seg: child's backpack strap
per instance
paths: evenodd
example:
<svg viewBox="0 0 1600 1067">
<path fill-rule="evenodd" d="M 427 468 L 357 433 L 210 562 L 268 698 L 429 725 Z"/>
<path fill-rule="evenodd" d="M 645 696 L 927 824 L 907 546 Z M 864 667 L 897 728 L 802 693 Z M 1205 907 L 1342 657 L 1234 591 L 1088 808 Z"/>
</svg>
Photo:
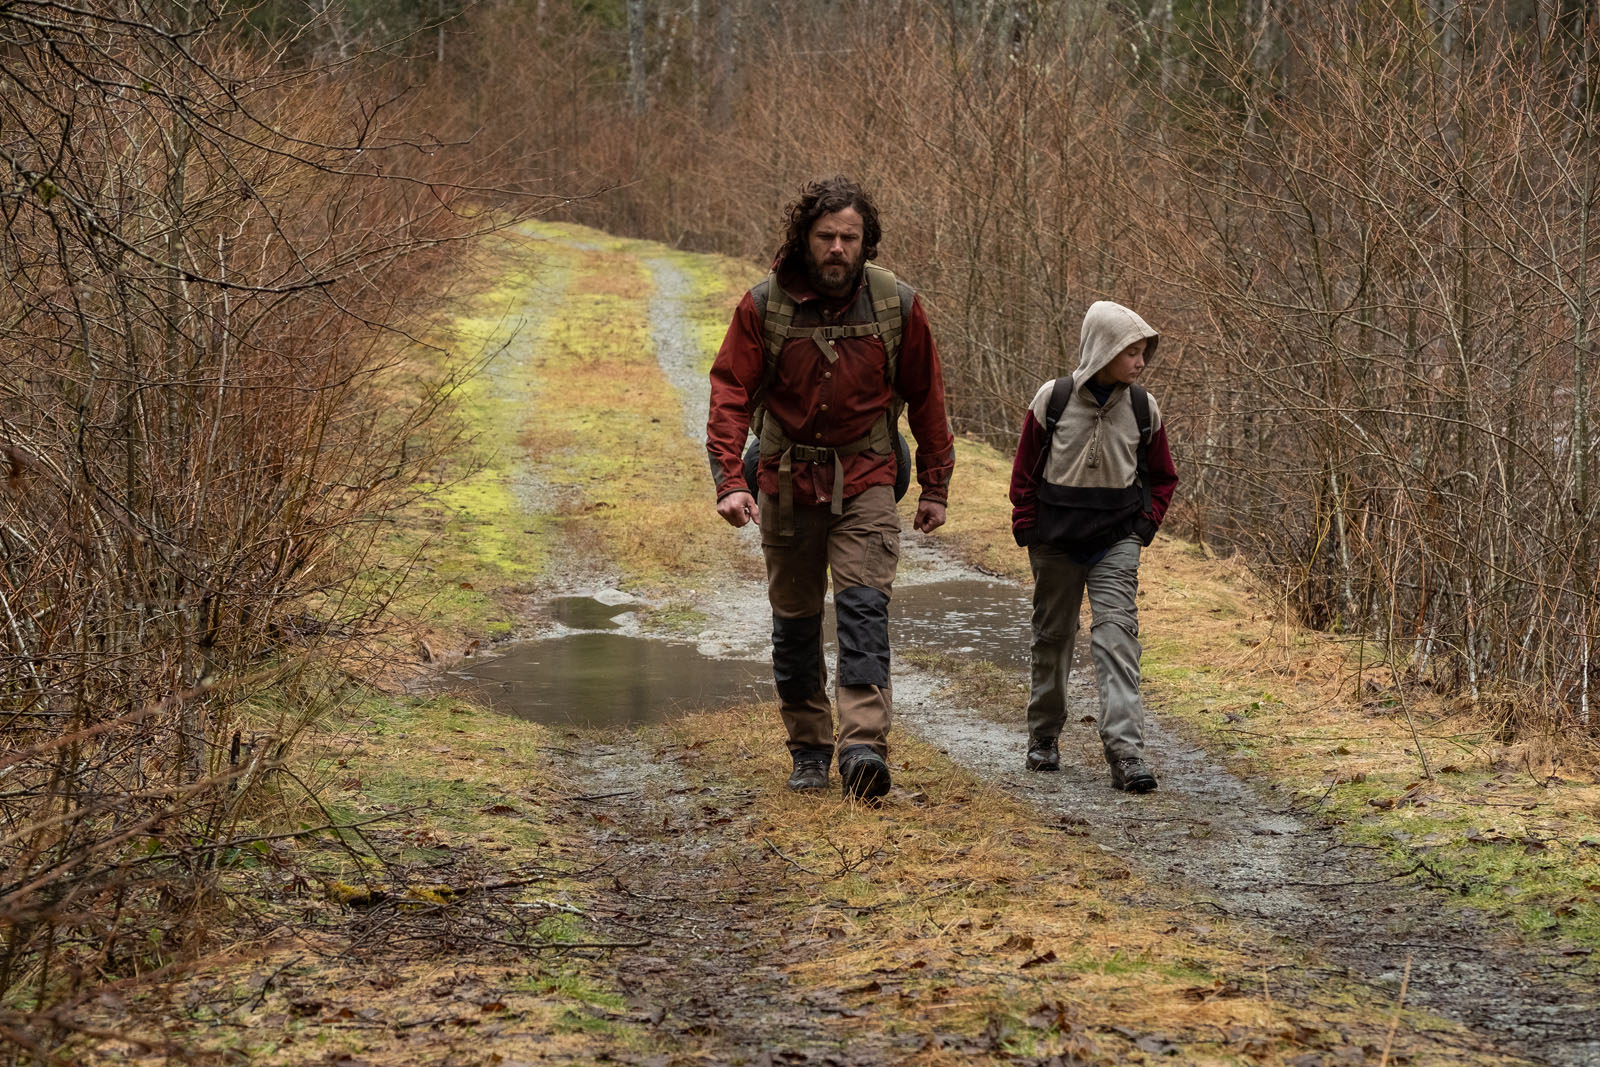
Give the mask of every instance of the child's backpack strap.
<svg viewBox="0 0 1600 1067">
<path fill-rule="evenodd" d="M 1129 385 L 1131 401 L 1139 429 L 1139 441 L 1136 453 L 1137 475 L 1142 495 L 1142 513 L 1148 515 L 1152 506 L 1148 459 L 1148 450 L 1153 431 L 1148 392 L 1139 384 L 1133 383 Z"/>
<path fill-rule="evenodd" d="M 1043 444 L 1038 458 L 1036 476 L 1042 480 L 1056 427 L 1073 391 L 1073 380 L 1071 376 L 1063 376 L 1053 380 L 1043 428 Z"/>
<path fill-rule="evenodd" d="M 1070 398 L 1073 387 L 1073 379 L 1070 375 L 1056 378 L 1052 384 L 1052 390 L 1047 405 L 1044 432 L 1047 449 L 1062 414 Z"/>
</svg>

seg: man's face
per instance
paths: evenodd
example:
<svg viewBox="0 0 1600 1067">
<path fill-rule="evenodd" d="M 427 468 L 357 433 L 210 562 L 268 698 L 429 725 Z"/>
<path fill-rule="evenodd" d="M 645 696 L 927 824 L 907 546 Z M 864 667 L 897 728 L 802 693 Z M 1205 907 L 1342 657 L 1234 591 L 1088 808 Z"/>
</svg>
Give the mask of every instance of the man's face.
<svg viewBox="0 0 1600 1067">
<path fill-rule="evenodd" d="M 1103 384 L 1130 384 L 1140 375 L 1145 365 L 1145 353 L 1147 349 L 1147 339 L 1141 338 L 1126 347 L 1095 375 L 1096 380 Z"/>
<path fill-rule="evenodd" d="M 811 226 L 808 237 L 808 271 L 812 284 L 820 294 L 830 297 L 841 297 L 854 290 L 864 262 L 863 221 L 859 212 L 851 206 L 837 211 L 822 215 Z"/>
</svg>

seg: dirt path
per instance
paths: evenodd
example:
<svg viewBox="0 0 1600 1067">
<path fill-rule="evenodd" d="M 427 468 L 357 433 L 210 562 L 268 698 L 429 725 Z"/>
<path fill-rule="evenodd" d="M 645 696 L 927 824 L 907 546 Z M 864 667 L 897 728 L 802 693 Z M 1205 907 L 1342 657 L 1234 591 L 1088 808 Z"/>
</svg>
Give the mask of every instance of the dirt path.
<svg viewBox="0 0 1600 1067">
<path fill-rule="evenodd" d="M 1538 1061 L 1570 1067 L 1600 1066 L 1600 994 L 1561 982 L 1550 960 L 1514 945 L 1477 916 L 1449 906 L 1449 893 L 1420 858 L 1417 870 L 1387 878 L 1359 851 L 1315 824 L 1315 813 L 1287 810 L 1237 778 L 1151 713 L 1148 718 L 1149 749 L 1157 756 L 1163 786 L 1154 796 L 1130 797 L 1109 790 L 1092 724 L 1079 727 L 1060 775 L 1031 775 L 1019 769 L 1025 732 L 1020 723 L 1004 724 L 934 697 L 939 681 L 897 662 L 895 677 L 900 725 L 933 742 L 959 764 L 1053 816 L 1087 826 L 1094 840 L 1157 879 L 1176 879 L 1195 894 L 1198 908 L 1260 923 L 1302 956 L 1308 968 L 1352 975 L 1373 984 L 1372 997 L 1387 1000 L 1408 971 L 1409 996 L 1415 1002 L 1483 1031 L 1485 1048 L 1499 1044 Z M 669 261 L 649 262 L 658 287 L 650 309 L 660 365 L 685 398 L 684 433 L 704 442 L 705 379 L 698 373 L 680 302 L 686 284 Z M 901 583 L 986 577 L 939 552 L 929 541 L 907 533 L 909 561 Z M 761 588 L 748 584 L 735 595 L 702 604 L 703 610 L 726 614 L 732 602 L 741 613 L 761 603 Z M 1098 706 L 1087 662 L 1074 674 L 1078 714 L 1089 719 Z M 737 630 L 736 617 L 722 629 Z"/>
<path fill-rule="evenodd" d="M 586 745 L 563 762 L 563 773 L 583 791 L 563 801 L 567 815 L 585 825 L 595 855 L 605 857 L 604 878 L 597 881 L 587 910 L 604 927 L 648 942 L 615 957 L 614 981 L 624 991 L 631 1019 L 648 1026 L 662 1051 L 612 1049 L 608 1055 L 623 1062 L 782 1063 L 877 1064 L 891 1062 L 906 1043 L 891 1038 L 845 1041 L 829 1018 L 844 1010 L 836 995 L 794 988 L 782 942 L 772 937 L 771 914 L 787 904 L 792 889 L 772 877 L 771 861 L 749 809 L 751 791 L 725 781 L 696 782 L 682 772 L 683 745 L 632 734 L 609 743 Z"/>
<path fill-rule="evenodd" d="M 1134 798 L 1110 790 L 1091 725 L 1065 739 L 1063 772 L 1043 777 L 1022 772 L 1023 724 L 998 718 L 1020 708 L 1021 669 L 1013 671 L 999 712 L 965 707 L 946 678 L 915 666 L 897 650 L 894 679 L 900 736 L 920 738 L 967 773 L 943 778 L 931 751 L 902 741 L 894 791 L 882 813 L 862 813 L 836 799 L 787 795 L 779 725 L 766 706 L 719 711 L 695 741 L 672 727 L 564 734 L 541 769 L 561 786 L 523 792 L 529 827 L 547 822 L 590 872 L 569 897 L 584 926 L 572 955 L 624 994 L 620 1007 L 591 999 L 563 1025 L 590 1041 L 591 1061 L 647 1064 L 1146 1063 L 1205 1049 L 1197 1063 L 1394 1063 L 1384 1035 L 1410 958 L 1406 999 L 1467 1028 L 1422 1019 L 1407 1039 L 1424 1062 L 1600 1065 L 1600 1011 L 1593 992 L 1564 984 L 1550 962 L 1451 906 L 1426 867 L 1392 878 L 1317 822 L 1241 781 L 1153 713 L 1148 728 L 1162 789 Z M 649 320 L 627 342 L 647 338 L 672 395 L 653 398 L 649 421 L 703 444 L 705 318 L 691 270 L 670 256 L 590 244 L 559 233 L 545 237 L 569 262 L 529 310 L 535 324 L 570 318 L 584 277 L 612 279 L 604 299 L 639 299 Z M 516 594 L 522 632 L 544 632 L 543 602 L 552 596 L 630 587 L 625 565 L 591 540 L 623 506 L 591 495 L 614 476 L 571 463 L 579 443 L 561 452 L 520 446 L 507 474 L 519 507 L 557 518 L 542 578 Z M 684 641 L 684 631 L 655 625 L 653 609 L 696 618 L 694 642 L 702 654 L 763 661 L 771 654 L 757 530 L 684 531 L 683 542 L 712 544 L 716 567 L 626 617 L 623 634 Z M 898 586 L 988 578 L 922 535 L 906 533 Z M 501 373 L 504 418 L 528 420 L 537 351 Z M 704 467 L 673 453 L 672 477 L 694 484 L 682 497 L 702 520 Z M 634 298 L 617 279 L 631 269 L 650 284 L 648 296 Z M 1095 695 L 1080 677 L 1077 704 L 1090 717 Z M 632 385 L 641 377 L 636 363 L 617 373 Z"/>
<path fill-rule="evenodd" d="M 1174 879 L 1193 893 L 1200 912 L 1259 922 L 1300 957 L 1309 971 L 1348 975 L 1371 984 L 1374 999 L 1388 999 L 1410 961 L 1409 998 L 1481 1031 L 1485 1048 L 1500 1047 L 1539 1062 L 1572 1066 L 1600 1064 L 1600 994 L 1561 982 L 1552 962 L 1516 945 L 1481 919 L 1451 906 L 1448 891 L 1425 869 L 1388 877 L 1371 859 L 1315 824 L 1314 813 L 1286 809 L 1236 777 L 1152 714 L 1147 717 L 1147 739 L 1162 781 L 1158 793 L 1138 798 L 1109 790 L 1092 725 L 1083 724 L 1063 743 L 1063 769 L 1059 775 L 1036 775 L 1019 769 L 1023 735 L 1015 725 L 1000 725 L 972 710 L 927 703 L 905 707 L 900 721 L 988 781 L 1024 798 L 1055 818 L 1084 825 L 1094 840 L 1153 877 Z M 1091 683 L 1075 673 L 1076 706 L 1084 717 L 1094 715 L 1097 699 Z"/>
</svg>

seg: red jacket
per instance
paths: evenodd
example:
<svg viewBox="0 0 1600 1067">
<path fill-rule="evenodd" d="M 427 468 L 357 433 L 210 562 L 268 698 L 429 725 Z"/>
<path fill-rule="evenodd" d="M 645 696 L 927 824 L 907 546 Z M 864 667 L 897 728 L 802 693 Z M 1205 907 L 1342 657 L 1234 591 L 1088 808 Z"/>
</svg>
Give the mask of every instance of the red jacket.
<svg viewBox="0 0 1600 1067">
<path fill-rule="evenodd" d="M 826 447 L 845 446 L 867 435 L 880 414 L 891 405 L 893 391 L 887 377 L 886 353 L 880 338 L 868 336 L 837 340 L 838 359 L 830 364 L 809 337 L 792 338 L 785 345 L 763 402 L 784 433 L 796 444 Z M 761 383 L 765 363 L 761 323 L 749 292 L 742 298 L 711 369 L 707 449 L 719 500 L 730 493 L 746 490 L 742 459 L 751 416 L 751 399 Z M 920 299 L 914 299 L 904 318 L 898 361 L 898 391 L 907 403 L 908 422 L 917 443 L 915 462 L 922 500 L 945 504 L 955 453 L 947 419 L 940 363 Z M 864 279 L 853 295 L 838 301 L 823 300 L 802 280 L 780 274 L 778 281 L 796 304 L 795 327 L 874 321 Z M 895 457 L 866 451 L 843 457 L 845 497 L 873 486 L 895 483 Z M 793 498 L 797 504 L 830 504 L 834 475 L 832 463 L 794 463 Z M 761 490 L 777 495 L 777 457 L 763 457 L 758 473 Z"/>
</svg>

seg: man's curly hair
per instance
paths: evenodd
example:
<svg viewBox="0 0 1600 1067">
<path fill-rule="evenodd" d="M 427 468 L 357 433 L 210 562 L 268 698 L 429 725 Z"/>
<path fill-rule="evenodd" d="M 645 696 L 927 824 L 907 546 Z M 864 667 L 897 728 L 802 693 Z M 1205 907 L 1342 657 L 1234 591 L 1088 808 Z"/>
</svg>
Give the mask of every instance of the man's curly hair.
<svg viewBox="0 0 1600 1067">
<path fill-rule="evenodd" d="M 785 208 L 786 232 L 777 257 L 780 268 L 787 270 L 801 270 L 805 266 L 810 228 L 820 216 L 854 207 L 862 217 L 864 260 L 876 258 L 882 234 L 878 211 L 872 199 L 859 184 L 842 176 L 827 179 L 809 182 L 803 188 L 799 197 Z"/>
</svg>

